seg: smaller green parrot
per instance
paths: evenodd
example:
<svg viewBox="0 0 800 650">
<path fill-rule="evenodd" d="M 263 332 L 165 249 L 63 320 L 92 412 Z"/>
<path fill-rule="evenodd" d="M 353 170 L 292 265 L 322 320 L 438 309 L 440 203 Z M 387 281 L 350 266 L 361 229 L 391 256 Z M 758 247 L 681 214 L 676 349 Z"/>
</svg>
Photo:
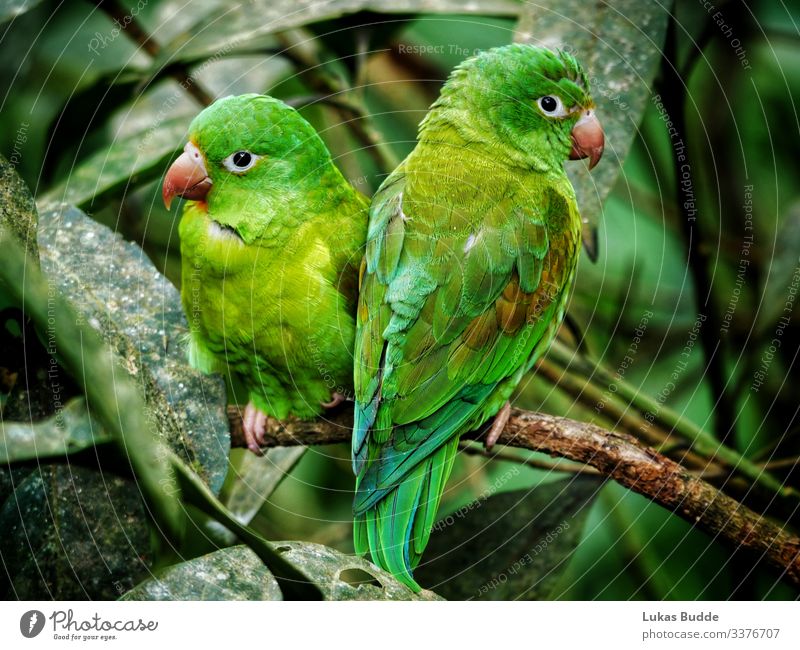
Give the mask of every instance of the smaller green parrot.
<svg viewBox="0 0 800 650">
<path fill-rule="evenodd" d="M 187 199 L 179 226 L 182 260 L 182 301 L 189 323 L 189 364 L 205 372 L 221 372 L 247 390 L 248 400 L 242 420 L 248 447 L 257 454 L 262 446 L 267 415 L 313 417 L 352 394 L 352 371 L 358 274 L 366 234 L 367 200 L 343 178 L 318 134 L 293 108 L 270 96 L 251 94 L 221 98 L 193 119 L 183 154 L 170 166 L 163 183 L 163 198 L 168 209 L 175 195 Z"/>
<path fill-rule="evenodd" d="M 563 163 L 570 158 L 588 158 L 593 167 L 602 155 L 604 140 L 583 68 L 569 53 L 516 44 L 487 51 L 458 65 L 422 123 L 416 147 L 382 185 L 372 200 L 359 306 L 356 345 L 354 432 L 352 442 L 353 469 L 358 478 L 354 503 L 354 540 L 357 553 L 370 553 L 374 562 L 417 591 L 412 572 L 422 557 L 458 447 L 459 437 L 495 418 L 486 442 L 490 447 L 504 427 L 510 411 L 509 398 L 525 373 L 548 347 L 562 321 L 575 276 L 581 237 L 581 218 Z"/>
</svg>

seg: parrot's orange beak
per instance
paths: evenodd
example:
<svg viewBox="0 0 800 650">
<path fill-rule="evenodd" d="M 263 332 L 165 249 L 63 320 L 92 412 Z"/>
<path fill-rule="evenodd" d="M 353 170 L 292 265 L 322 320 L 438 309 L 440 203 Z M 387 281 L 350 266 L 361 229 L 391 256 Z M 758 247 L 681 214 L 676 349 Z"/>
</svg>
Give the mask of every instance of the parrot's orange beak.
<svg viewBox="0 0 800 650">
<path fill-rule="evenodd" d="M 188 142 L 183 153 L 172 163 L 165 177 L 162 188 L 162 195 L 165 206 L 169 209 L 172 201 L 176 195 L 189 200 L 203 200 L 211 187 L 212 182 L 207 173 L 203 157 L 199 149 L 193 143 Z"/>
<path fill-rule="evenodd" d="M 582 115 L 571 131 L 571 136 L 573 145 L 569 157 L 574 160 L 589 158 L 589 169 L 593 168 L 601 158 L 604 148 L 604 132 L 593 110 L 587 109 Z"/>
</svg>

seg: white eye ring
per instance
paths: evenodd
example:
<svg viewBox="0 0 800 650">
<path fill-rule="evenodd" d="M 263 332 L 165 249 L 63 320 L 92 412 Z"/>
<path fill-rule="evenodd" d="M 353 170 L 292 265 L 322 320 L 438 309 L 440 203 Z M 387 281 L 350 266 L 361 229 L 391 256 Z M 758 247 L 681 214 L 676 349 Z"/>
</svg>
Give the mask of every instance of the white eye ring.
<svg viewBox="0 0 800 650">
<path fill-rule="evenodd" d="M 228 171 L 239 174 L 246 172 L 254 166 L 261 157 L 246 150 L 240 150 L 231 154 L 222 161 L 223 165 Z"/>
<path fill-rule="evenodd" d="M 568 112 L 564 106 L 560 97 L 556 95 L 546 95 L 536 100 L 537 105 L 544 115 L 548 117 L 564 117 L 568 115 Z"/>
</svg>

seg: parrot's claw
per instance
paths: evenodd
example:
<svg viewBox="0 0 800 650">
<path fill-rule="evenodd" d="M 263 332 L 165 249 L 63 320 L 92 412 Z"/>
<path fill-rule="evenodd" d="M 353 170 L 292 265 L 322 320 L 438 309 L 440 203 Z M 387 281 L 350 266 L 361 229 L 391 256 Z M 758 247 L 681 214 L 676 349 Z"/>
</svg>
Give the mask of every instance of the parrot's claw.
<svg viewBox="0 0 800 650">
<path fill-rule="evenodd" d="M 334 392 L 331 397 L 331 400 L 327 402 L 321 402 L 321 406 L 326 409 L 332 409 L 338 406 L 346 401 L 346 397 L 342 394 L 338 392 Z"/>
<path fill-rule="evenodd" d="M 266 430 L 266 425 L 267 415 L 255 406 L 251 400 L 246 406 L 242 421 L 243 430 L 248 449 L 259 456 L 263 455 L 262 447 L 265 441 L 264 437 Z"/>
<path fill-rule="evenodd" d="M 490 429 L 487 434 L 485 441 L 485 450 L 490 451 L 496 443 L 504 429 L 510 417 L 511 409 L 511 405 L 508 400 L 498 412 Z"/>
</svg>

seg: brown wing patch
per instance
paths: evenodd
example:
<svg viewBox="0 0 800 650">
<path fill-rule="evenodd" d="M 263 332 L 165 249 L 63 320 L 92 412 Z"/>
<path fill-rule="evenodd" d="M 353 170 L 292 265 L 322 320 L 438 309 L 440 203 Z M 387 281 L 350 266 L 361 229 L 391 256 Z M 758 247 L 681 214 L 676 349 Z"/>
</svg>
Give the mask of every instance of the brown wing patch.
<svg viewBox="0 0 800 650">
<path fill-rule="evenodd" d="M 537 295 L 526 293 L 521 290 L 518 275 L 514 272 L 509 282 L 495 304 L 496 325 L 507 335 L 514 335 L 525 323 L 531 303 Z"/>
<path fill-rule="evenodd" d="M 495 316 L 489 310 L 473 319 L 467 326 L 463 335 L 463 340 L 466 346 L 474 350 L 482 348 L 483 346 L 490 345 L 496 336 L 497 332 L 497 324 Z"/>
<path fill-rule="evenodd" d="M 528 307 L 527 319 L 531 322 L 537 320 L 560 295 L 571 271 L 571 260 L 575 259 L 576 238 L 573 232 L 567 231 L 559 237 L 551 237 L 549 249 L 544 259 L 539 286 Z"/>
</svg>

